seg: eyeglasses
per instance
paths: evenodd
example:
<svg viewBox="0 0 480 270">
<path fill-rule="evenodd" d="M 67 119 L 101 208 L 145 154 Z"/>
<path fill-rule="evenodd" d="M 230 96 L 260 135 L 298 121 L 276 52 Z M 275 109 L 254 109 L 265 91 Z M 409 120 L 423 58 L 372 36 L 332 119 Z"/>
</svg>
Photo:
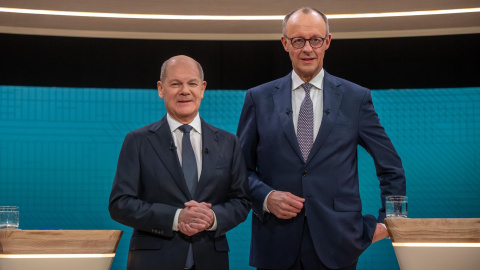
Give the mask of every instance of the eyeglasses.
<svg viewBox="0 0 480 270">
<path fill-rule="evenodd" d="M 315 49 L 321 48 L 326 38 L 318 37 L 313 37 L 309 39 L 307 39 L 299 37 L 289 38 L 286 36 L 284 37 L 291 41 L 292 46 L 296 49 L 300 49 L 304 47 L 306 43 L 306 41 L 309 41 L 310 46 Z"/>
</svg>

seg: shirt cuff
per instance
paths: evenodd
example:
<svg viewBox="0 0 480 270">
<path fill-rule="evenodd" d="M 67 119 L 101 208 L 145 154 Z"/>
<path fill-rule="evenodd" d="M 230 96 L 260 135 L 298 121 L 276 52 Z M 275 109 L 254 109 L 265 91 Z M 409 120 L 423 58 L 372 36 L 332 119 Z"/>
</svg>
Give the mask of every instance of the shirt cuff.
<svg viewBox="0 0 480 270">
<path fill-rule="evenodd" d="M 263 207 L 263 211 L 266 212 L 270 213 L 270 211 L 267 206 L 267 201 L 268 197 L 271 193 L 275 191 L 276 190 L 271 190 L 273 191 L 270 191 L 267 195 L 264 200 Z"/>
<path fill-rule="evenodd" d="M 174 217 L 174 221 L 172 226 L 172 230 L 174 231 L 178 231 L 178 220 L 180 212 L 183 209 L 177 209 Z"/>
<path fill-rule="evenodd" d="M 216 216 L 214 211 L 212 210 L 214 217 L 214 222 L 212 226 L 211 227 L 206 230 L 208 231 L 215 231 L 217 228 L 217 221 Z"/>
</svg>

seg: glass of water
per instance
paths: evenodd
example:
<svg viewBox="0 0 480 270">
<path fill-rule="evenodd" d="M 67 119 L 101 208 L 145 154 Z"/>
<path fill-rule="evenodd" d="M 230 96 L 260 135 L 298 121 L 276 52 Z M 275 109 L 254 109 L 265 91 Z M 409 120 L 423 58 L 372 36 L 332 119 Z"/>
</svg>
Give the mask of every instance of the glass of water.
<svg viewBox="0 0 480 270">
<path fill-rule="evenodd" d="M 407 196 L 395 195 L 391 195 L 386 197 L 386 218 L 407 218 L 408 210 L 408 200 Z"/>
<path fill-rule="evenodd" d="M 17 206 L 0 206 L 0 230 L 14 230 L 18 229 L 19 225 L 19 207 Z"/>
</svg>

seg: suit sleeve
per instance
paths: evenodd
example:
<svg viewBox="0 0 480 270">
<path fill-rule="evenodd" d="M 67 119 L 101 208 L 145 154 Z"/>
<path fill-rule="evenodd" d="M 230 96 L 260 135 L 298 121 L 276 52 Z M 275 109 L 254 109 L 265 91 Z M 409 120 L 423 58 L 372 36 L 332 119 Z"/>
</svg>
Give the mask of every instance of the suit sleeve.
<svg viewBox="0 0 480 270">
<path fill-rule="evenodd" d="M 139 198 L 139 189 L 141 178 L 141 172 L 138 145 L 134 132 L 129 132 L 125 139 L 120 152 L 116 173 L 110 196 L 109 205 L 110 214 L 113 220 L 133 228 L 149 232 L 166 236 L 173 236 L 173 232 L 172 225 L 177 208 L 169 205 L 157 203 L 149 203 Z"/>
<path fill-rule="evenodd" d="M 237 138 L 232 135 L 233 144 L 232 145 L 233 151 L 230 178 L 231 182 L 229 192 L 228 192 L 226 201 L 212 206 L 212 209 L 215 214 L 217 222 L 217 228 L 215 233 L 215 237 L 219 237 L 225 235 L 226 232 L 232 229 L 246 219 L 250 210 L 251 204 L 248 194 L 248 181 L 244 159 Z"/>
<path fill-rule="evenodd" d="M 364 96 L 360 110 L 359 127 L 359 143 L 373 158 L 376 169 L 376 173 L 380 183 L 382 207 L 379 211 L 378 222 L 383 222 L 385 215 L 385 197 L 389 195 L 406 195 L 406 182 L 405 175 L 401 160 L 394 147 L 390 139 L 381 125 L 377 113 L 375 112 L 370 91 L 367 89 Z"/>
<path fill-rule="evenodd" d="M 263 182 L 257 172 L 257 148 L 259 136 L 257 130 L 256 113 L 255 106 L 252 95 L 252 91 L 247 91 L 246 95 L 237 130 L 237 133 L 246 163 L 248 173 L 250 197 L 252 201 L 252 208 L 255 215 L 263 221 L 263 204 L 266 197 L 273 189 L 273 188 Z"/>
</svg>

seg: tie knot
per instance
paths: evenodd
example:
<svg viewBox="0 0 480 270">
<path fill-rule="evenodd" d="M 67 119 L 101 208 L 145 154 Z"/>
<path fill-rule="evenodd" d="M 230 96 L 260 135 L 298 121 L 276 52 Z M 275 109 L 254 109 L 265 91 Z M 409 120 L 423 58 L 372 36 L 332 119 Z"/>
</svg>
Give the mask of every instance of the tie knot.
<svg viewBox="0 0 480 270">
<path fill-rule="evenodd" d="M 183 125 L 178 128 L 179 129 L 184 133 L 190 133 L 190 132 L 193 127 L 189 125 Z"/>
<path fill-rule="evenodd" d="M 313 85 L 309 83 L 304 83 L 300 86 L 302 86 L 306 93 L 309 93 L 310 90 Z"/>
</svg>

